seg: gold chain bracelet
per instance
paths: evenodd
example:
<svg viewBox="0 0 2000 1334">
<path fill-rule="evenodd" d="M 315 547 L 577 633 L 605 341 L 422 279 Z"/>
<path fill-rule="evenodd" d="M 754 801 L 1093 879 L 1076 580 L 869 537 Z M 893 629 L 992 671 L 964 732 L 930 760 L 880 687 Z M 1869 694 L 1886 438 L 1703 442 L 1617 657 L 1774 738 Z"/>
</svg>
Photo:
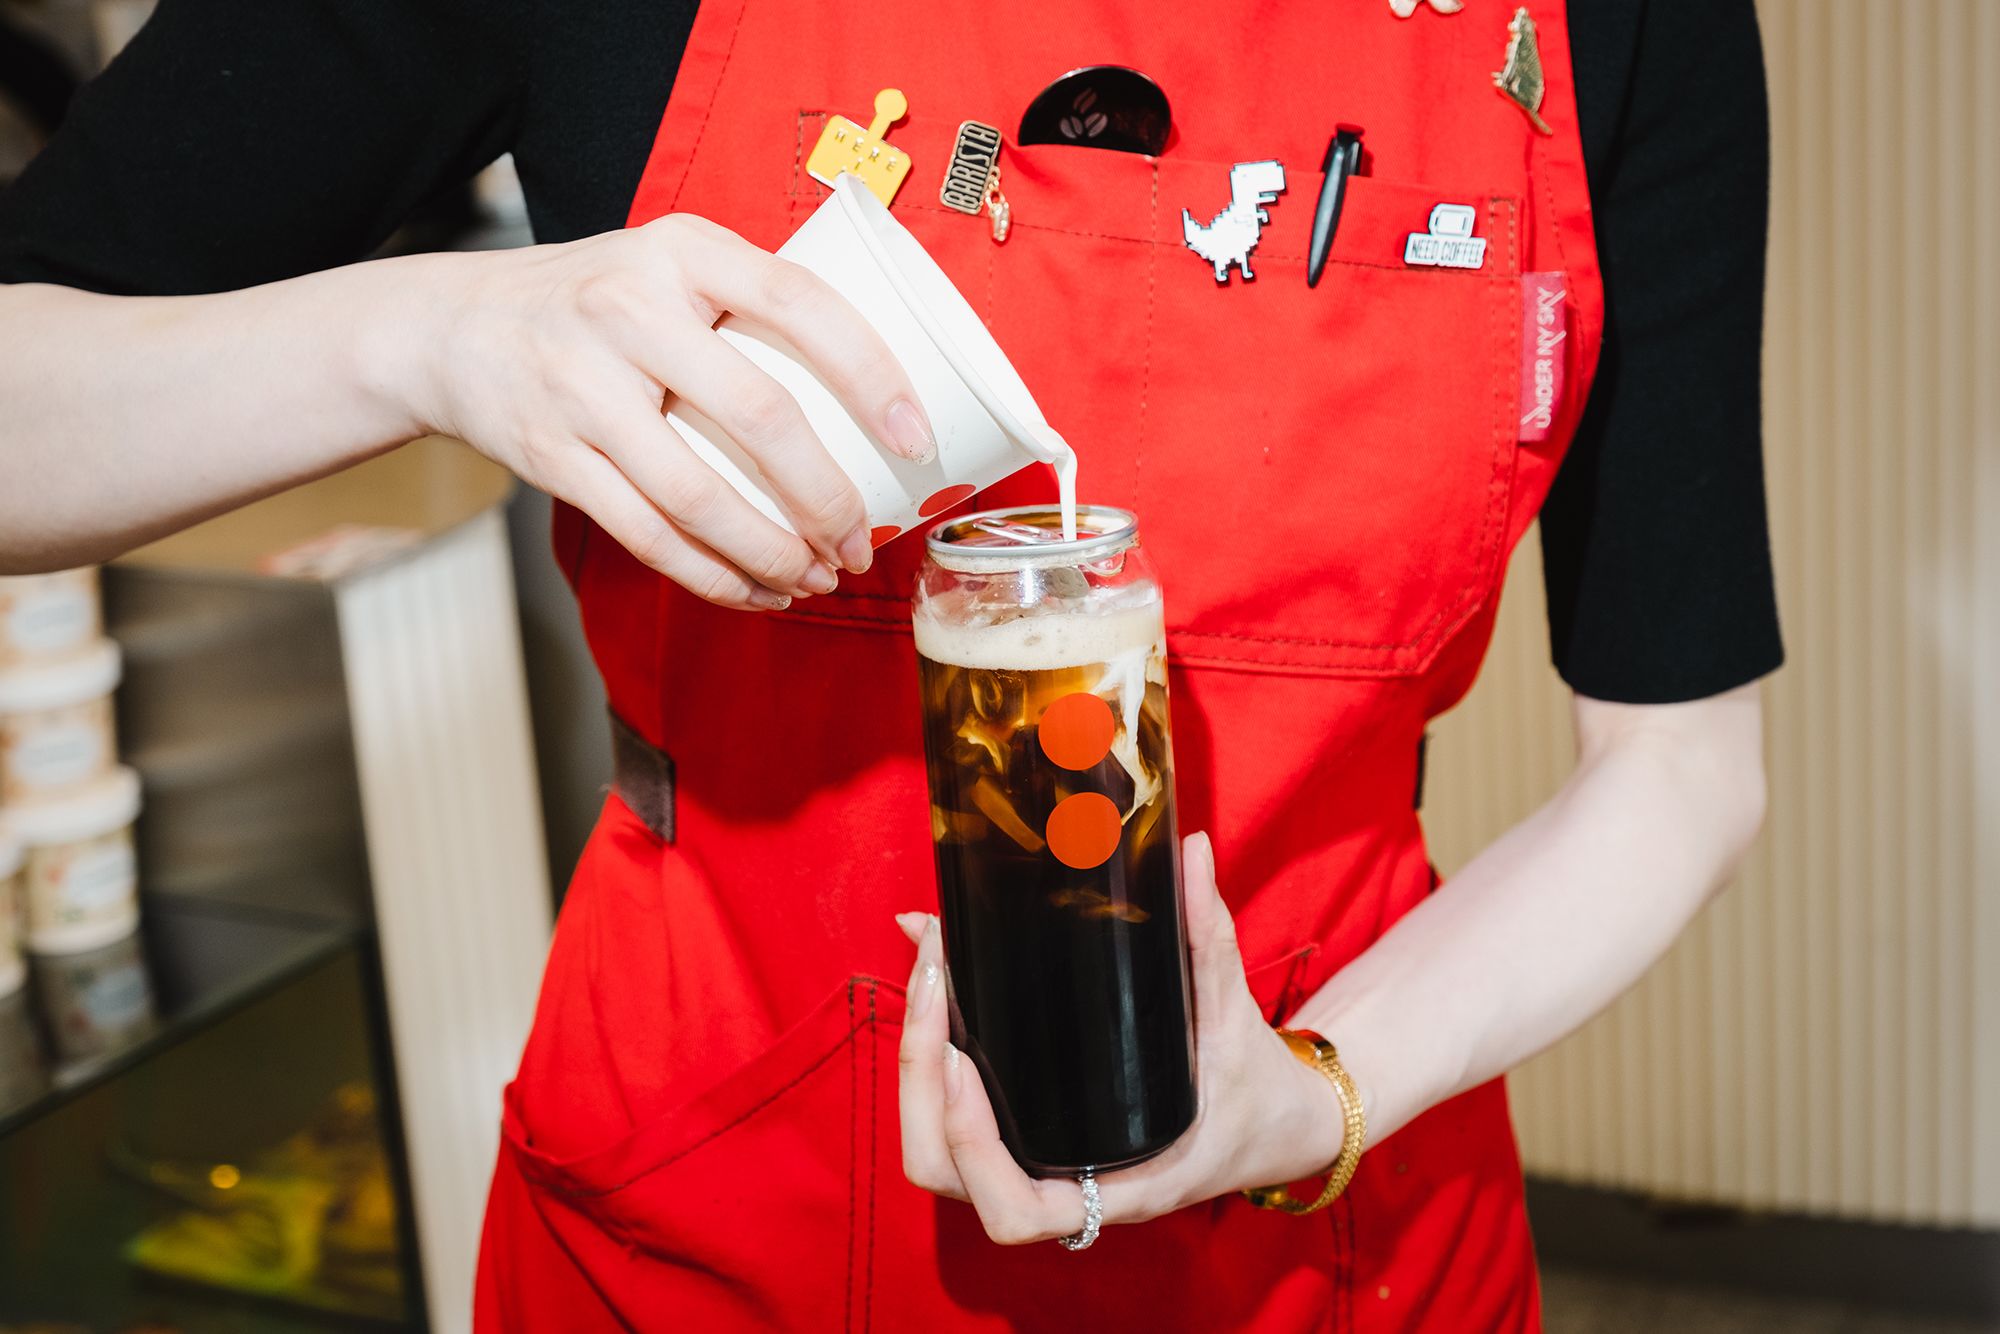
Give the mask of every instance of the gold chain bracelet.
<svg viewBox="0 0 2000 1334">
<path fill-rule="evenodd" d="M 1306 1215 L 1327 1207 L 1346 1189 L 1356 1171 L 1365 1138 L 1365 1114 L 1354 1082 L 1341 1064 L 1335 1046 L 1315 1031 L 1276 1029 L 1293 1053 L 1324 1076 L 1333 1088 L 1342 1111 L 1343 1131 L 1339 1156 L 1327 1171 L 1325 1184 L 1318 1197 L 1306 1203 L 1294 1198 L 1284 1184 L 1244 1190 L 1243 1194 L 1256 1207 L 1279 1210 L 1294 1215 Z"/>
</svg>

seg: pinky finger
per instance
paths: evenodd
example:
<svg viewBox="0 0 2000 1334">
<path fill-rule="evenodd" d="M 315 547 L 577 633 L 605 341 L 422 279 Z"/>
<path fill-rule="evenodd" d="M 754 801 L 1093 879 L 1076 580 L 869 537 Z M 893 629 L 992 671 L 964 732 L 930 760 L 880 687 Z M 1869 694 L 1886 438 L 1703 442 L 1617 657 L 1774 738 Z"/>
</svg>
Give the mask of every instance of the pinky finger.
<svg viewBox="0 0 2000 1334">
<path fill-rule="evenodd" d="M 790 596 L 765 586 L 676 528 L 611 461 L 595 450 L 582 446 L 573 454 L 560 498 L 582 510 L 642 563 L 706 600 L 733 609 L 780 610 L 790 605 Z"/>
</svg>

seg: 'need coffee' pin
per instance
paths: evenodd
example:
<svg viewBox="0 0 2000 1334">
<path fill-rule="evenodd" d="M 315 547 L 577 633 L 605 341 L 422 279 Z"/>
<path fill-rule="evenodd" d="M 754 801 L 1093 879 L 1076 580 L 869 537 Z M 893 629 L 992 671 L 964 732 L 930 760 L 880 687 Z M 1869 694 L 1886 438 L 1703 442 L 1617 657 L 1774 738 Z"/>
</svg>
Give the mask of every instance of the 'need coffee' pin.
<svg viewBox="0 0 2000 1334">
<path fill-rule="evenodd" d="M 1487 245 L 1486 238 L 1472 236 L 1477 217 L 1476 209 L 1469 205 L 1441 203 L 1434 206 L 1429 214 L 1428 231 L 1408 234 L 1404 256 L 1405 265 L 1471 269 L 1482 268 Z"/>
</svg>

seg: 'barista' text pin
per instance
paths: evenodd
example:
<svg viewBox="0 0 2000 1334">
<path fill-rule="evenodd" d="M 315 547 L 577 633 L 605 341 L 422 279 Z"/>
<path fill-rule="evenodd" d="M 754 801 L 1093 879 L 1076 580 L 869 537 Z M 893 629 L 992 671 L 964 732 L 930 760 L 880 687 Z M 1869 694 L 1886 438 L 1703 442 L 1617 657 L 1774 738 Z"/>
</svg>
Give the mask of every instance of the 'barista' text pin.
<svg viewBox="0 0 2000 1334">
<path fill-rule="evenodd" d="M 1408 234 L 1404 257 L 1405 265 L 1474 269 L 1482 268 L 1487 244 L 1486 238 L 1472 236 L 1478 210 L 1469 205 L 1441 203 L 1434 206 L 1429 215 L 1428 232 Z"/>
<path fill-rule="evenodd" d="M 1183 208 L 1184 244 L 1212 266 L 1217 284 L 1226 284 L 1230 265 L 1235 265 L 1246 281 L 1254 280 L 1248 257 L 1261 238 L 1261 227 L 1270 220 L 1264 205 L 1271 203 L 1286 189 L 1283 165 L 1275 159 L 1234 164 L 1230 172 L 1231 202 L 1207 224 L 1197 223 L 1188 210 Z"/>
<path fill-rule="evenodd" d="M 891 203 L 912 166 L 908 156 L 882 139 L 888 128 L 908 112 L 907 100 L 901 91 L 891 88 L 880 91 L 875 98 L 873 119 L 866 128 L 842 115 L 832 115 L 806 162 L 808 175 L 830 187 L 841 173 L 852 174 L 886 206 Z"/>
<path fill-rule="evenodd" d="M 1005 241 L 1011 227 L 1011 207 L 999 188 L 1002 135 L 996 127 L 968 119 L 959 128 L 945 177 L 940 189 L 940 202 L 948 208 L 976 217 L 983 209 L 990 212 L 993 238 L 996 243 Z"/>
</svg>

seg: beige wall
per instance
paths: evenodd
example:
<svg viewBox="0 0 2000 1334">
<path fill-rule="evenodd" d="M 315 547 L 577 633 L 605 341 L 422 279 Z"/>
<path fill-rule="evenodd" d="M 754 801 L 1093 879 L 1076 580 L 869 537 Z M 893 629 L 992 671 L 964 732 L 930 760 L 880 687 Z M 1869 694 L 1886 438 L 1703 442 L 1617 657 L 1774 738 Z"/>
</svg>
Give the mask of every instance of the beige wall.
<svg viewBox="0 0 2000 1334">
<path fill-rule="evenodd" d="M 2000 683 L 2000 81 L 2000 3 L 1995 0 L 1763 0 L 1775 153 L 1766 366 L 1767 474 L 1789 665 L 1767 684 L 1772 809 L 1766 834 L 1739 881 L 1632 995 L 1512 1081 L 1530 1168 L 1571 1179 L 1757 1205 L 1880 1218 L 2000 1225 Z M 1427 813 L 1443 867 L 1455 866 L 1562 781 L 1570 743 L 1564 694 L 1548 661 L 1533 537 L 1517 557 L 1495 654 L 1472 699 L 1439 727 Z"/>
</svg>

